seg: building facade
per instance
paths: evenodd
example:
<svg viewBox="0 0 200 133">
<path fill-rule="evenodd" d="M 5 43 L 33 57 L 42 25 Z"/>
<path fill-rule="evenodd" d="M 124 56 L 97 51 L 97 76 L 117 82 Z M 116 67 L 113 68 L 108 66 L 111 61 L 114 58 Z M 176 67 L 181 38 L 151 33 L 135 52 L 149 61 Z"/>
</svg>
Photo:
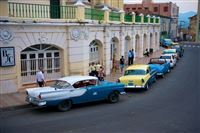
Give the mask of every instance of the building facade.
<svg viewBox="0 0 200 133">
<path fill-rule="evenodd" d="M 169 37 L 174 40 L 177 36 L 178 32 L 178 21 L 179 7 L 175 4 L 171 2 L 167 3 L 155 3 L 151 0 L 143 0 L 142 3 L 136 4 L 125 4 L 124 6 L 124 10 L 128 12 L 135 12 L 139 14 L 142 13 L 146 15 L 148 14 L 152 15 L 156 15 L 160 16 L 167 17 L 171 18 L 170 27 Z"/>
<path fill-rule="evenodd" d="M 197 23 L 197 15 L 195 15 L 189 18 L 190 24 L 188 30 L 190 36 L 190 40 L 193 41 L 197 40 L 196 39 L 196 35 Z"/>
<path fill-rule="evenodd" d="M 39 67 L 44 67 L 45 81 L 50 82 L 61 77 L 71 75 L 88 75 L 89 64 L 93 62 L 99 62 L 105 67 L 106 74 L 110 74 L 111 72 L 113 61 L 118 62 L 122 55 L 126 57 L 129 49 L 134 49 L 137 58 L 143 57 L 143 52 L 147 49 L 151 48 L 155 51 L 159 49 L 160 27 L 160 19 L 155 17 L 148 17 L 148 21 L 144 21 L 145 16 L 138 16 L 134 14 L 127 14 L 123 12 L 114 12 L 107 8 L 103 10 L 91 8 L 90 4 L 86 5 L 79 1 L 69 6 L 60 4 L 67 2 L 63 0 L 59 1 L 59 5 L 54 1 L 50 0 L 37 0 L 33 1 L 25 0 L 6 1 L 8 0 L 0 1 L 0 56 L 1 60 L 0 65 L 0 88 L 0 94 L 15 92 L 22 90 L 28 87 L 34 87 L 36 82 L 35 77 Z"/>
<path fill-rule="evenodd" d="M 198 7 L 197 16 L 197 20 L 196 27 L 197 25 L 196 32 L 196 42 L 200 42 L 200 3 L 198 0 Z"/>
</svg>

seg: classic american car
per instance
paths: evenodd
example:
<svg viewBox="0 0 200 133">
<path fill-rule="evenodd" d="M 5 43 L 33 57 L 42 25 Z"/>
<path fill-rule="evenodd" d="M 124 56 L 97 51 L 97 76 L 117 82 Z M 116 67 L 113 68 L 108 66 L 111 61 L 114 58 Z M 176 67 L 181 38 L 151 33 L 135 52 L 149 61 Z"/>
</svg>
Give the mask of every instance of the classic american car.
<svg viewBox="0 0 200 133">
<path fill-rule="evenodd" d="M 163 59 L 168 60 L 166 61 L 170 63 L 170 68 L 174 68 L 175 65 L 176 67 L 176 63 L 177 61 L 173 54 L 163 54 L 165 55 L 161 55 L 160 58 L 161 59 Z"/>
<path fill-rule="evenodd" d="M 148 90 L 150 85 L 154 82 L 156 81 L 156 72 L 157 74 L 156 70 L 151 69 L 149 66 L 150 65 L 131 65 L 133 66 L 129 66 L 125 71 L 124 76 L 120 77 L 118 80 L 118 82 L 125 84 L 125 88 L 143 88 L 147 90 Z"/>
<path fill-rule="evenodd" d="M 165 73 L 170 72 L 170 62 L 166 62 L 168 61 L 165 59 L 155 58 L 151 58 L 149 62 L 149 65 L 151 69 L 155 69 L 157 72 L 157 76 L 165 77 L 164 76 L 164 74 L 167 74 Z"/>
<path fill-rule="evenodd" d="M 183 56 L 184 50 L 183 46 L 179 45 L 175 45 L 171 46 L 172 49 L 176 49 L 178 56 L 181 57 Z"/>
<path fill-rule="evenodd" d="M 163 50 L 162 54 L 172 54 L 178 61 L 179 57 L 179 56 L 176 49 L 167 49 Z"/>
<path fill-rule="evenodd" d="M 119 101 L 119 94 L 125 94 L 124 89 L 124 85 L 120 83 L 111 82 L 105 81 L 99 81 L 97 77 L 89 76 L 67 76 L 69 77 L 64 77 L 57 80 L 55 82 L 52 86 L 34 88 L 26 89 L 27 97 L 26 96 L 26 101 L 32 104 L 39 106 L 55 106 L 61 111 L 68 111 L 74 103 L 75 104 L 103 100 L 105 99 L 112 103 L 115 103 Z"/>
</svg>

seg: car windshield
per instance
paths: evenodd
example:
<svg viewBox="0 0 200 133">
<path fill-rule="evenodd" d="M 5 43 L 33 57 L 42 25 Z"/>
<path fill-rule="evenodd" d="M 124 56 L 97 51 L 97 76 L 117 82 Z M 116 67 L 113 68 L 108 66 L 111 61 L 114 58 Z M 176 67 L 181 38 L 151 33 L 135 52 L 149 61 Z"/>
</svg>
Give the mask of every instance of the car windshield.
<svg viewBox="0 0 200 133">
<path fill-rule="evenodd" d="M 171 56 L 161 56 L 160 59 L 171 59 Z"/>
<path fill-rule="evenodd" d="M 163 54 L 175 54 L 177 52 L 171 51 L 164 51 Z"/>
<path fill-rule="evenodd" d="M 146 74 L 145 70 L 139 69 L 135 69 L 133 70 L 126 70 L 124 75 L 126 76 L 129 75 L 145 75 Z"/>
<path fill-rule="evenodd" d="M 57 89 L 61 89 L 66 88 L 71 85 L 68 83 L 69 82 L 58 80 L 57 80 L 53 83 L 54 84 L 50 86 Z"/>
<path fill-rule="evenodd" d="M 171 43 L 173 41 L 170 39 L 164 39 L 165 41 Z"/>
</svg>

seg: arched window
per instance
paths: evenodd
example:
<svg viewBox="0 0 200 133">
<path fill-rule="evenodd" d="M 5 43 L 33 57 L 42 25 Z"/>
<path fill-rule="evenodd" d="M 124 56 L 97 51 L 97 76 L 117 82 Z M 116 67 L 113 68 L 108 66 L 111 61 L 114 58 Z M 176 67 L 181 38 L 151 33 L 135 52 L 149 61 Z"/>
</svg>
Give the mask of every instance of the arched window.
<svg viewBox="0 0 200 133">
<path fill-rule="evenodd" d="M 21 70 L 22 82 L 32 82 L 29 80 L 34 80 L 36 73 L 40 67 L 42 67 L 44 71 L 46 79 L 50 78 L 51 79 L 53 74 L 56 78 L 55 74 L 60 72 L 60 52 L 58 48 L 54 46 L 45 44 L 37 44 L 39 45 L 35 45 L 28 47 L 21 52 Z"/>
</svg>

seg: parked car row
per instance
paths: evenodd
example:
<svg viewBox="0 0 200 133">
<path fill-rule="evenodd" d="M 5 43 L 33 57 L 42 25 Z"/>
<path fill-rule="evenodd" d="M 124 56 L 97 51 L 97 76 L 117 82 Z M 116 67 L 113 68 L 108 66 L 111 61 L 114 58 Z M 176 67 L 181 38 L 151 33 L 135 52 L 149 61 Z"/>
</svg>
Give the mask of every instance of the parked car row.
<svg viewBox="0 0 200 133">
<path fill-rule="evenodd" d="M 125 71 L 125 72 L 124 76 L 121 76 L 118 80 L 119 83 L 123 83 L 125 86 L 125 88 L 144 88 L 142 89 L 148 90 L 150 85 L 156 81 L 156 78 L 161 77 L 165 78 L 164 77 L 165 74 L 171 71 L 171 69 L 175 67 L 177 62 L 183 55 L 184 50 L 183 49 L 181 46 L 176 46 L 174 49 L 174 47 L 163 50 L 162 54 L 160 57 L 156 58 L 151 58 L 148 65 L 133 65 L 128 67 Z M 182 50 L 179 50 L 180 49 Z"/>
<path fill-rule="evenodd" d="M 126 93 L 124 89 L 127 88 L 142 88 L 148 90 L 150 85 L 156 82 L 157 78 L 161 76 L 162 78 L 167 73 L 171 71 L 172 68 L 176 65 L 177 59 L 183 56 L 183 52 L 184 50 L 179 50 L 172 48 L 174 49 L 167 49 L 163 50 L 163 54 L 158 58 L 150 58 L 149 64 L 141 65 L 133 65 L 128 67 L 125 71 L 124 75 L 119 78 L 117 82 L 99 81 L 97 77 L 91 76 L 70 76 L 57 79 L 53 85 L 44 87 L 39 87 L 26 89 L 27 96 L 26 99 L 27 102 L 38 106 L 50 106 L 57 107 L 61 111 L 66 111 L 70 110 L 73 104 L 77 104 L 82 103 L 102 100 L 106 100 L 111 103 L 115 103 L 119 101 L 119 95 L 122 95 Z M 182 53 L 178 53 L 181 52 L 182 51 Z"/>
</svg>

